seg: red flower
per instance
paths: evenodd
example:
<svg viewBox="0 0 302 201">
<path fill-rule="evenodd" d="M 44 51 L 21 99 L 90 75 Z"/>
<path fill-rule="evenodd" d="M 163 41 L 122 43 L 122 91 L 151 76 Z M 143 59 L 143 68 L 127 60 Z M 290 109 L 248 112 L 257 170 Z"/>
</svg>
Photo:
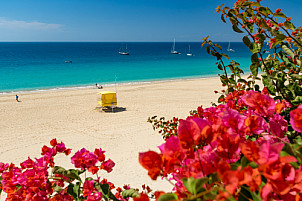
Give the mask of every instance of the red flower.
<svg viewBox="0 0 302 201">
<path fill-rule="evenodd" d="M 288 37 L 286 37 L 286 41 L 289 43 L 293 42 L 292 41 L 292 38 Z"/>
<path fill-rule="evenodd" d="M 142 193 L 141 192 L 140 197 L 133 197 L 133 201 L 149 201 L 149 197 L 144 193 Z"/>
<path fill-rule="evenodd" d="M 71 149 L 69 148 L 65 150 L 64 149 L 64 153 L 66 156 L 70 154 L 71 153 Z"/>
<path fill-rule="evenodd" d="M 105 161 L 105 154 L 104 156 L 105 150 L 104 152 L 101 148 L 99 149 L 95 149 L 94 154 L 99 158 L 97 159 L 101 162 Z"/>
<path fill-rule="evenodd" d="M 55 137 L 54 140 L 53 138 L 50 142 L 50 145 L 54 147 L 55 146 L 57 145 L 57 141 Z"/>
<path fill-rule="evenodd" d="M 281 11 L 281 9 L 279 8 L 277 9 L 276 9 L 275 13 L 280 13 Z"/>
<path fill-rule="evenodd" d="M 296 131 L 301 133 L 302 131 L 302 105 L 301 105 L 296 109 L 291 111 L 290 114 L 290 123 L 293 129 Z"/>
<path fill-rule="evenodd" d="M 147 151 L 149 152 L 145 152 L 139 153 L 139 162 L 144 168 L 148 170 L 148 175 L 152 178 L 150 179 L 156 180 L 156 179 L 160 174 L 163 167 L 162 156 L 159 154 L 153 151 Z"/>
<path fill-rule="evenodd" d="M 99 168 L 95 166 L 93 166 L 89 168 L 88 171 L 92 173 L 92 174 L 96 174 L 98 172 Z"/>
<path fill-rule="evenodd" d="M 108 173 L 112 171 L 112 170 L 115 165 L 115 164 L 111 159 L 107 159 L 109 160 L 105 161 L 102 163 L 100 168 L 106 170 Z"/>
</svg>

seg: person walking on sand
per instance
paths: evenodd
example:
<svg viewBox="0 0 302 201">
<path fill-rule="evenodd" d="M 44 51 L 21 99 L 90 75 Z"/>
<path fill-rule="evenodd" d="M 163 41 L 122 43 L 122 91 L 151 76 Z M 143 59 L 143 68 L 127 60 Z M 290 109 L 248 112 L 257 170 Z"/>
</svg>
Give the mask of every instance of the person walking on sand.
<svg viewBox="0 0 302 201">
<path fill-rule="evenodd" d="M 16 95 L 16 101 L 19 102 L 19 99 L 17 98 L 19 98 L 17 94 Z"/>
</svg>

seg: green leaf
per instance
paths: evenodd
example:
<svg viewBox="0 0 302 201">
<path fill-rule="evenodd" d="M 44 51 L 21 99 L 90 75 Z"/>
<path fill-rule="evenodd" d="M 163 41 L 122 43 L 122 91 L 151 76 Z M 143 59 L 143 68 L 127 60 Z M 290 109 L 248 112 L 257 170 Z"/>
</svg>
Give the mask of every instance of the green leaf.
<svg viewBox="0 0 302 201">
<path fill-rule="evenodd" d="M 249 47 L 250 51 L 254 54 L 259 52 L 260 51 L 259 46 L 255 43 L 250 43 Z"/>
<path fill-rule="evenodd" d="M 286 29 L 290 29 L 294 31 L 295 29 L 295 27 L 292 22 L 286 21 L 284 22 L 284 26 Z"/>
<path fill-rule="evenodd" d="M 255 78 L 258 74 L 258 64 L 254 63 L 253 62 L 250 66 L 251 73 L 252 73 L 254 77 L 255 75 Z"/>
<path fill-rule="evenodd" d="M 258 2 L 253 2 L 251 5 L 253 6 L 260 7 L 260 3 Z"/>
<path fill-rule="evenodd" d="M 218 69 L 221 70 L 223 70 L 223 68 L 220 62 L 218 65 Z"/>
<path fill-rule="evenodd" d="M 109 195 L 110 189 L 110 188 L 109 184 L 100 184 L 100 186 L 102 190 L 103 194 Z"/>
<path fill-rule="evenodd" d="M 201 192 L 202 192 L 203 189 L 204 191 L 203 184 L 205 183 L 209 180 L 208 179 L 207 177 L 201 178 L 196 179 L 192 177 L 188 178 L 185 178 L 182 180 L 184 185 L 188 191 L 195 195 Z"/>
<path fill-rule="evenodd" d="M 232 27 L 235 32 L 240 33 L 245 33 L 241 30 L 240 30 L 236 24 L 235 25 L 234 23 Z"/>
<path fill-rule="evenodd" d="M 259 59 L 257 53 L 254 53 L 251 57 L 251 62 L 254 63 L 259 63 Z"/>
<path fill-rule="evenodd" d="M 265 78 L 267 79 L 263 79 L 263 82 L 264 86 L 268 87 L 267 88 L 270 93 L 270 94 L 275 95 L 276 93 L 276 89 L 271 79 L 269 78 Z"/>
<path fill-rule="evenodd" d="M 59 193 L 62 189 L 61 187 L 55 184 L 54 183 L 53 188 L 54 191 Z"/>
<path fill-rule="evenodd" d="M 55 166 L 52 171 L 52 174 L 57 174 L 64 175 L 64 172 L 66 172 L 66 168 L 65 170 L 64 168 L 59 166 Z"/>
<path fill-rule="evenodd" d="M 79 181 L 82 181 L 79 175 L 85 171 L 83 170 L 70 169 L 66 171 L 65 171 L 63 175 L 64 176 L 65 176 L 73 180 L 76 179 Z"/>
<path fill-rule="evenodd" d="M 248 28 L 250 32 L 253 32 L 254 28 L 254 25 L 253 24 L 249 22 L 245 22 L 246 27 Z"/>
<path fill-rule="evenodd" d="M 222 47 L 220 45 L 216 44 L 214 44 L 214 46 L 220 49 L 221 51 L 222 49 Z"/>
<path fill-rule="evenodd" d="M 267 17 L 268 15 L 267 9 L 264 7 L 260 7 L 259 10 L 263 15 Z"/>
<path fill-rule="evenodd" d="M 283 34 L 276 34 L 278 35 L 274 38 L 277 40 L 282 41 L 287 37 Z"/>
<path fill-rule="evenodd" d="M 254 192 L 250 191 L 250 192 L 252 196 L 252 200 L 255 201 L 262 201 L 261 197 L 257 194 Z"/>
<path fill-rule="evenodd" d="M 294 100 L 291 102 L 297 105 L 301 104 L 302 102 L 302 96 L 296 96 Z"/>
<path fill-rule="evenodd" d="M 209 46 L 207 46 L 206 49 L 207 53 L 210 54 L 211 54 L 211 51 Z"/>
<path fill-rule="evenodd" d="M 250 40 L 248 36 L 244 36 L 243 39 L 244 44 L 245 44 L 248 48 L 251 43 Z"/>
<path fill-rule="evenodd" d="M 80 182 L 75 183 L 77 184 L 70 183 L 67 190 L 67 193 L 72 196 L 75 200 L 75 201 L 79 201 L 79 199 L 80 201 L 79 196 Z"/>
<path fill-rule="evenodd" d="M 302 80 L 302 75 L 296 74 L 292 74 L 289 76 L 295 80 Z"/>
<path fill-rule="evenodd" d="M 122 196 L 123 198 L 134 197 L 139 197 L 139 193 L 134 189 L 127 189 L 129 190 L 125 190 L 122 192 Z"/>
<path fill-rule="evenodd" d="M 284 51 L 285 53 L 289 55 L 293 60 L 294 58 L 294 53 L 283 43 L 281 46 L 281 47 Z"/>
<path fill-rule="evenodd" d="M 239 197 L 238 196 L 238 201 L 251 201 L 249 200 L 253 197 L 252 196 L 249 190 L 245 189 L 249 187 L 242 186 L 240 190 Z"/>
<path fill-rule="evenodd" d="M 286 18 L 286 17 L 283 13 L 279 12 L 280 13 L 275 13 L 274 12 L 273 17 L 279 17 Z"/>
<path fill-rule="evenodd" d="M 232 78 L 230 78 L 228 79 L 231 84 L 236 84 L 235 80 Z"/>
<path fill-rule="evenodd" d="M 212 191 L 208 193 L 203 196 L 204 200 L 215 200 L 217 197 L 217 191 L 219 190 L 215 190 L 213 191 Z"/>
<path fill-rule="evenodd" d="M 245 83 L 246 83 L 248 82 L 244 79 L 238 79 L 238 82 Z"/>
<path fill-rule="evenodd" d="M 267 30 L 271 28 L 267 25 L 267 24 L 264 19 L 261 19 L 260 25 L 265 29 L 267 29 Z"/>
<path fill-rule="evenodd" d="M 221 15 L 221 19 L 225 24 L 226 22 L 224 18 L 224 14 Z"/>
<path fill-rule="evenodd" d="M 223 53 L 221 53 L 221 57 L 222 56 L 226 58 L 229 59 L 229 56 Z"/>
<path fill-rule="evenodd" d="M 241 163 L 242 168 L 246 167 L 246 165 L 247 167 L 250 162 L 245 156 L 243 158 L 242 156 Z"/>
<path fill-rule="evenodd" d="M 164 194 L 159 197 L 157 201 L 171 201 L 178 200 L 178 196 L 176 194 L 172 193 L 166 193 L 168 194 Z"/>
</svg>

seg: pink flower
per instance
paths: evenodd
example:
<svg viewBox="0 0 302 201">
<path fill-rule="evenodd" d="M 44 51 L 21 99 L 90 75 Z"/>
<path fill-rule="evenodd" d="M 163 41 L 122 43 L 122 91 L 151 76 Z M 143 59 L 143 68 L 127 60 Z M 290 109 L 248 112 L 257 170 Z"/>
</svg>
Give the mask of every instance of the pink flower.
<svg viewBox="0 0 302 201">
<path fill-rule="evenodd" d="M 280 153 L 284 145 L 283 143 L 279 143 L 271 144 L 271 143 L 267 141 L 260 145 L 259 150 L 259 155 L 260 157 L 258 161 L 257 161 L 259 164 L 270 163 L 275 161 L 279 159 L 280 155 Z"/>
<path fill-rule="evenodd" d="M 166 142 L 160 146 L 159 147 L 160 150 L 164 157 L 168 159 L 175 159 L 182 160 L 184 157 L 184 153 L 180 146 L 180 142 L 178 138 L 174 136 L 170 136 L 172 137 L 168 138 Z"/>
<path fill-rule="evenodd" d="M 88 181 L 90 180 L 85 180 L 84 184 L 83 185 L 83 191 L 84 189 L 83 196 L 85 197 L 89 196 L 93 191 L 95 191 L 94 185 L 94 181 L 92 180 Z"/>
<path fill-rule="evenodd" d="M 102 198 L 102 193 L 100 192 L 95 192 L 95 193 L 88 195 L 87 200 L 88 201 L 100 201 Z"/>
<path fill-rule="evenodd" d="M 283 138 L 285 133 L 287 132 L 287 122 L 284 118 L 284 117 L 278 114 L 275 114 L 274 116 L 269 119 L 270 120 L 269 122 L 270 130 L 272 134 L 278 137 Z"/>
<path fill-rule="evenodd" d="M 81 168 L 81 170 L 88 169 L 93 166 L 98 162 L 97 157 L 96 155 L 91 152 L 88 151 L 84 148 L 79 151 L 75 153 L 75 155 L 71 158 L 71 162 L 76 166 L 74 167 Z"/>
<path fill-rule="evenodd" d="M 65 144 L 62 142 L 56 145 L 56 150 L 60 153 L 64 152 L 66 149 Z"/>
<path fill-rule="evenodd" d="M 264 118 L 261 117 L 256 115 L 249 115 L 245 120 L 245 131 L 247 135 L 256 134 L 260 134 L 264 132 L 268 127 L 267 123 L 265 122 Z"/>
<path fill-rule="evenodd" d="M 238 111 L 231 109 L 226 109 L 223 115 L 222 120 L 223 124 L 228 127 L 233 128 L 231 129 L 238 133 L 242 129 L 244 125 L 244 121 L 245 117 L 242 116 Z"/>
<path fill-rule="evenodd" d="M 296 109 L 291 111 L 290 114 L 290 123 L 293 129 L 296 131 L 301 133 L 302 131 L 302 105 L 301 105 Z"/>
<path fill-rule="evenodd" d="M 7 170 L 9 166 L 9 165 L 10 164 L 6 163 L 7 164 L 0 162 L 0 173 L 3 173 L 3 171 Z"/>
<path fill-rule="evenodd" d="M 32 168 L 34 165 L 34 161 L 28 157 L 28 160 L 25 161 L 20 164 L 22 169 L 28 168 Z"/>
<path fill-rule="evenodd" d="M 210 143 L 215 140 L 215 136 L 217 136 L 212 133 L 212 128 L 210 123 L 207 120 L 199 118 L 192 118 L 194 119 L 180 120 L 178 128 L 178 137 L 180 142 L 180 146 L 184 149 L 191 149 L 193 145 L 198 145 L 202 143 L 206 143 L 206 144 Z"/>
<path fill-rule="evenodd" d="M 264 116 L 272 116 L 275 111 L 275 104 L 274 100 L 270 96 L 262 94 L 258 92 L 252 91 L 248 91 L 242 98 L 246 105 L 250 106 L 253 110 L 254 109 L 257 114 Z"/>
<path fill-rule="evenodd" d="M 107 159 L 109 160 L 103 162 L 101 165 L 101 169 L 103 169 L 107 171 L 109 173 L 110 173 L 115 165 L 115 164 L 111 159 Z"/>
</svg>

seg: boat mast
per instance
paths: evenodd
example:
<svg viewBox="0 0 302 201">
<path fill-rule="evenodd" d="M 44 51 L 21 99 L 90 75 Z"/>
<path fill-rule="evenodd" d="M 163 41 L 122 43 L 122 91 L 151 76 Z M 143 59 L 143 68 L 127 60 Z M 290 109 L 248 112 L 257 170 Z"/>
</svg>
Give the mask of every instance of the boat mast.
<svg viewBox="0 0 302 201">
<path fill-rule="evenodd" d="M 175 39 L 174 37 L 173 50 L 172 50 L 174 53 L 175 49 Z"/>
</svg>

